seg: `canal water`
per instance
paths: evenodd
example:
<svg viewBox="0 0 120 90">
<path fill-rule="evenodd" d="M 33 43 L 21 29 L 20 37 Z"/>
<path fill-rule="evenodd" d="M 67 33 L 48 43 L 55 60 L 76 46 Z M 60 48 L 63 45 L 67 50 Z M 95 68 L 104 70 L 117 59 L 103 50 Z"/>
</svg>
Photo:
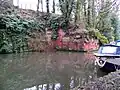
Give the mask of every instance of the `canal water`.
<svg viewBox="0 0 120 90">
<path fill-rule="evenodd" d="M 99 70 L 95 67 L 94 62 L 95 58 L 92 53 L 88 53 L 72 52 L 63 52 L 41 53 L 35 52 L 33 53 L 29 53 L 11 54 L 1 54 L 0 57 L 0 90 L 68 90 L 72 89 L 71 90 L 75 87 L 79 85 L 84 85 L 89 81 L 91 81 L 100 76 L 97 76 L 103 73 L 97 71 Z"/>
</svg>

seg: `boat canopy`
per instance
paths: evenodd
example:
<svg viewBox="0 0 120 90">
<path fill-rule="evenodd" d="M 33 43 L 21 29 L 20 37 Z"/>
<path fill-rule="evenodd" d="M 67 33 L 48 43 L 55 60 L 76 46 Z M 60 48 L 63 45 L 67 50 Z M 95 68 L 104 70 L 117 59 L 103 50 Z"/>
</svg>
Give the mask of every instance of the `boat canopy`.
<svg viewBox="0 0 120 90">
<path fill-rule="evenodd" d="M 116 40 L 115 43 L 115 45 L 120 46 L 120 40 Z"/>
<path fill-rule="evenodd" d="M 106 45 L 104 45 L 100 47 L 98 51 L 95 55 L 98 56 L 120 56 L 120 46 L 108 44 Z"/>
</svg>

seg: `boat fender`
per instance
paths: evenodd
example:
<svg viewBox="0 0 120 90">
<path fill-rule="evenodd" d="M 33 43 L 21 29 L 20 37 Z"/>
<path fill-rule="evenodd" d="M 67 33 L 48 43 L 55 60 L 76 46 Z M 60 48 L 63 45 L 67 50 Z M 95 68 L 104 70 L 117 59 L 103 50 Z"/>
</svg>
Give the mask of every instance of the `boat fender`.
<svg viewBox="0 0 120 90">
<path fill-rule="evenodd" d="M 95 64 L 95 65 L 98 64 L 98 66 L 103 67 L 105 65 L 106 61 L 103 61 L 97 58 L 96 57 Z"/>
</svg>

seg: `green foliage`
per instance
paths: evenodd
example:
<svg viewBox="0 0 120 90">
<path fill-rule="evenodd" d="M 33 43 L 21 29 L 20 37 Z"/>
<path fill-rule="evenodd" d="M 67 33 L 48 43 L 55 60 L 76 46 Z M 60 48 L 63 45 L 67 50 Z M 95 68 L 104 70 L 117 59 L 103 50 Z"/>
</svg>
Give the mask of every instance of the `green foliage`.
<svg viewBox="0 0 120 90">
<path fill-rule="evenodd" d="M 98 37 L 96 38 L 100 40 L 102 44 L 107 44 L 109 42 L 107 38 L 108 37 L 106 37 L 99 32 L 100 31 L 95 31 L 95 36 Z"/>
<path fill-rule="evenodd" d="M 97 37 L 98 41 L 99 39 L 102 44 L 107 44 L 109 42 L 106 36 L 105 36 L 99 32 L 99 30 L 92 28 L 87 29 L 89 30 L 89 32 L 90 36 L 95 37 Z"/>
<path fill-rule="evenodd" d="M 71 16 L 72 13 L 74 8 L 75 0 L 59 0 L 59 5 L 62 15 L 63 16 L 66 23 L 68 26 Z"/>
<path fill-rule="evenodd" d="M 120 39 L 119 33 L 120 25 L 120 21 L 118 16 L 117 15 L 113 15 L 111 19 L 111 24 L 114 29 L 114 36 L 115 40 L 116 40 Z"/>
<path fill-rule="evenodd" d="M 65 21 L 64 17 L 60 16 L 52 16 L 52 14 L 49 20 L 48 19 L 48 24 L 51 28 L 53 32 L 52 39 L 55 40 L 57 39 L 58 35 L 58 29 L 61 28 L 65 31 L 67 30 L 66 27 L 67 29 L 67 25 Z"/>
<path fill-rule="evenodd" d="M 101 18 L 98 22 L 97 27 L 96 27 L 99 31 L 100 33 L 104 35 L 104 36 L 108 38 L 109 42 L 110 41 L 115 38 L 113 38 L 114 34 L 114 29 L 111 22 L 111 14 L 110 14 L 105 15 L 107 16 L 101 15 L 100 19 Z"/>
<path fill-rule="evenodd" d="M 31 32 L 31 30 L 36 29 L 34 30 L 39 29 L 40 29 L 40 27 L 39 23 L 36 22 L 32 20 L 30 21 L 31 20 L 26 20 L 19 17 L 20 16 L 13 15 L 9 15 L 1 14 L 0 17 L 0 32 L 1 30 L 0 35 L 0 50 L 1 54 L 2 52 L 6 53 L 13 52 L 22 52 L 24 51 L 24 47 L 28 46 L 27 45 L 27 41 L 26 36 L 29 35 L 27 34 Z"/>
<path fill-rule="evenodd" d="M 95 22 L 96 22 L 95 26 L 97 27 L 94 27 L 100 31 L 100 33 L 101 33 L 108 38 L 109 42 L 114 40 L 114 39 L 118 38 L 117 31 L 117 25 L 118 27 L 117 23 L 118 25 L 117 19 L 119 19 L 115 17 L 118 16 L 117 13 L 117 9 L 119 5 L 117 4 L 117 0 L 111 1 L 113 0 L 107 0 L 103 2 L 100 2 L 103 4 L 99 7 L 101 8 L 99 12 L 98 11 L 98 16 L 96 18 Z"/>
<path fill-rule="evenodd" d="M 0 53 L 8 53 L 12 52 L 12 49 L 11 44 L 7 43 L 9 42 L 4 40 L 0 43 Z"/>
</svg>

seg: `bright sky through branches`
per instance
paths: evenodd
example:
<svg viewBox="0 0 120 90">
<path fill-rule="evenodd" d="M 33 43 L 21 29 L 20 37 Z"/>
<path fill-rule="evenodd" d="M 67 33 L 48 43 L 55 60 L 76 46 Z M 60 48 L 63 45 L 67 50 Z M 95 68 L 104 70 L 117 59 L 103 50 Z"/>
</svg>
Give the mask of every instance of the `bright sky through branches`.
<svg viewBox="0 0 120 90">
<path fill-rule="evenodd" d="M 29 9 L 36 10 L 37 8 L 37 1 L 39 0 L 13 0 L 14 5 L 17 6 L 18 6 L 19 3 L 19 7 L 25 9 Z M 43 9 L 45 13 L 46 11 L 46 1 L 43 0 L 43 7 L 44 5 Z M 52 5 L 53 1 L 54 0 L 50 0 L 49 4 L 50 2 L 50 8 L 49 6 L 50 10 L 51 11 L 52 11 L 52 7 L 53 3 Z M 61 12 L 57 9 L 59 8 L 56 8 L 56 13 L 60 13 Z M 58 0 L 55 0 L 56 4 L 57 5 L 58 4 Z M 40 6 L 40 11 L 42 11 L 41 8 L 41 3 Z M 57 6 L 56 6 L 56 7 L 57 7 Z"/>
<path fill-rule="evenodd" d="M 19 7 L 25 9 L 29 9 L 36 10 L 37 8 L 37 4 L 38 0 L 13 0 L 14 5 L 17 6 L 18 6 L 19 3 Z M 56 13 L 59 14 L 60 14 L 60 11 L 57 6 L 58 4 L 58 0 L 55 0 L 56 6 L 55 10 L 56 8 Z M 43 10 L 45 13 L 46 11 L 46 0 L 43 0 L 43 7 L 44 5 Z M 50 1 L 49 4 L 50 2 L 50 7 L 49 8 L 51 13 L 52 11 L 53 0 L 48 0 Z M 120 4 L 120 0 L 116 0 L 118 4 L 119 2 Z M 41 3 L 40 5 L 40 10 L 38 11 L 42 11 L 41 8 Z"/>
</svg>

